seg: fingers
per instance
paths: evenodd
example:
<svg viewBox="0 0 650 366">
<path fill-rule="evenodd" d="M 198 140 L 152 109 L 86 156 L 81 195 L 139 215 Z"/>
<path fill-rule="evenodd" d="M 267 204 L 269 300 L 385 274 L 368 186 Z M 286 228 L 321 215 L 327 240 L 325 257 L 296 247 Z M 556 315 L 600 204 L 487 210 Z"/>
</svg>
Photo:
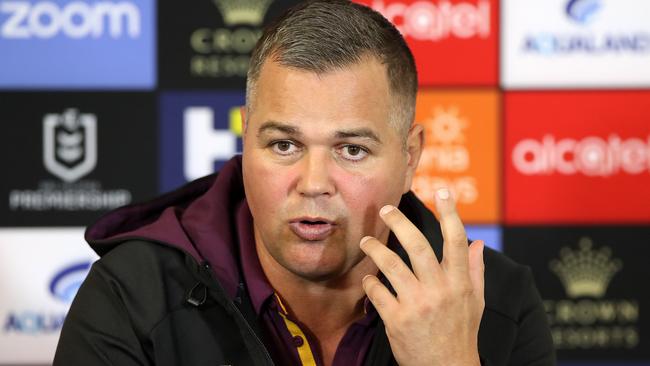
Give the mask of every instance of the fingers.
<svg viewBox="0 0 650 366">
<path fill-rule="evenodd" d="M 417 284 L 417 280 L 412 272 L 399 256 L 375 238 L 367 236 L 361 239 L 360 247 L 373 261 L 390 282 L 393 287 L 399 296 L 403 296 L 412 293 L 414 288 Z"/>
<path fill-rule="evenodd" d="M 469 247 L 469 273 L 472 286 L 475 291 L 477 295 L 483 297 L 484 291 L 484 273 L 485 269 L 483 256 L 484 248 L 484 242 L 481 240 L 475 240 Z"/>
<path fill-rule="evenodd" d="M 455 203 L 450 193 L 445 187 L 437 191 L 435 195 L 435 204 L 439 215 L 439 219 L 444 241 L 443 248 L 443 264 L 446 269 L 449 269 L 450 274 L 458 279 L 464 279 L 467 277 L 469 268 L 469 256 L 468 243 L 464 227 L 458 215 L 455 207 Z"/>
<path fill-rule="evenodd" d="M 385 316 L 389 313 L 393 312 L 398 305 L 398 301 L 393 295 L 379 280 L 376 276 L 368 275 L 363 278 L 362 283 L 363 288 L 368 298 L 374 306 L 382 319 L 389 319 Z"/>
<path fill-rule="evenodd" d="M 393 206 L 387 205 L 380 210 L 380 216 L 386 224 L 395 235 L 408 254 L 410 260 L 415 274 L 418 279 L 425 282 L 433 279 L 441 271 L 434 252 L 426 238 L 418 228 L 398 209 Z"/>
</svg>

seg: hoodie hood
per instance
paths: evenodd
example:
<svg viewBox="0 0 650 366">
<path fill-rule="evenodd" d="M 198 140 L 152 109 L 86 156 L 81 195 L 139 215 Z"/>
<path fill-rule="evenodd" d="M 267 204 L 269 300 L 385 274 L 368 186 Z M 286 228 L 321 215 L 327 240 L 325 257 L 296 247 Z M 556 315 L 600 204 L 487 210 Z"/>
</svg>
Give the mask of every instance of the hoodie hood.
<svg viewBox="0 0 650 366">
<path fill-rule="evenodd" d="M 235 213 L 238 207 L 245 203 L 242 174 L 241 156 L 236 156 L 225 164 L 219 174 L 212 174 L 189 183 L 173 191 L 147 202 L 128 205 L 109 212 L 86 230 L 85 239 L 99 256 L 103 256 L 120 243 L 130 240 L 147 240 L 180 249 L 195 259 L 199 263 L 209 261 L 215 274 L 221 281 L 226 293 L 234 295 L 239 281 L 239 274 L 236 254 L 238 250 L 237 226 Z"/>
</svg>

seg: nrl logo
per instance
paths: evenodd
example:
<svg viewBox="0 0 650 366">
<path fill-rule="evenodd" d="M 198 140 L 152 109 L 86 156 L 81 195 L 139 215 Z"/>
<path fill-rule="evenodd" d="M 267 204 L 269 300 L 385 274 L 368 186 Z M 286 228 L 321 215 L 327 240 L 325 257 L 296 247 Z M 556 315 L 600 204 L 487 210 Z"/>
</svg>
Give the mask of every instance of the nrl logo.
<svg viewBox="0 0 650 366">
<path fill-rule="evenodd" d="M 46 169 L 51 173 L 66 182 L 74 182 L 90 172 L 95 168 L 97 159 L 97 149 L 96 116 L 92 114 L 81 114 L 75 109 L 66 109 L 63 114 L 46 114 L 43 121 L 43 158 Z"/>
<path fill-rule="evenodd" d="M 213 0 L 215 5 L 218 7 L 223 17 L 224 23 L 229 26 L 240 24 L 249 24 L 255 26 L 261 25 L 267 10 L 273 0 Z"/>
</svg>

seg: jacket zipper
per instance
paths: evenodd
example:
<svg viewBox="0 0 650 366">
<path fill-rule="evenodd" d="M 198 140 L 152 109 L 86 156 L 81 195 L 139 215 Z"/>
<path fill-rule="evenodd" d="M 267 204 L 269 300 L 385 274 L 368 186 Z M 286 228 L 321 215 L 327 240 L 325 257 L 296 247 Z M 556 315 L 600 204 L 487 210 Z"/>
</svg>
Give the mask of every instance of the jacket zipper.
<svg viewBox="0 0 650 366">
<path fill-rule="evenodd" d="M 234 305 L 230 299 L 225 299 L 228 305 L 237 315 L 240 319 L 240 321 L 244 323 L 247 330 L 251 334 L 257 345 L 263 352 L 265 358 L 268 364 L 273 366 L 274 364 L 270 355 L 263 343 L 254 331 L 239 309 Z M 207 275 L 212 282 L 218 284 L 218 283 L 213 277 L 209 264 L 205 263 L 201 265 L 202 270 L 207 273 Z"/>
</svg>

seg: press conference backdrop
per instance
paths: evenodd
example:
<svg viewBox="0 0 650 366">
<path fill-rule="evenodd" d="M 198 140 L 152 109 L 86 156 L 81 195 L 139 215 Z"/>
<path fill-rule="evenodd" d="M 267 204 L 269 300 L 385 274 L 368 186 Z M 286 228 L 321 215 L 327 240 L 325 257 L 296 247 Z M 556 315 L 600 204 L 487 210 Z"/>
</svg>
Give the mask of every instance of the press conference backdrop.
<svg viewBox="0 0 650 366">
<path fill-rule="evenodd" d="M 364 0 L 398 26 L 415 54 L 421 84 L 415 120 L 426 127 L 426 144 L 413 189 L 430 206 L 434 189 L 445 184 L 453 189 L 470 237 L 479 238 L 532 269 L 547 310 L 561 365 L 650 365 L 650 294 L 646 287 L 650 247 L 650 2 L 646 0 Z M 153 196 L 211 172 L 241 150 L 241 121 L 238 110 L 244 102 L 245 76 L 251 51 L 265 23 L 297 1 L 273 0 L 195 0 L 191 2 L 140 0 L 0 0 L 0 158 L 4 167 L 0 185 L 0 295 L 0 364 L 50 364 L 67 307 L 96 256 L 83 242 L 83 228 L 108 210 Z"/>
</svg>

